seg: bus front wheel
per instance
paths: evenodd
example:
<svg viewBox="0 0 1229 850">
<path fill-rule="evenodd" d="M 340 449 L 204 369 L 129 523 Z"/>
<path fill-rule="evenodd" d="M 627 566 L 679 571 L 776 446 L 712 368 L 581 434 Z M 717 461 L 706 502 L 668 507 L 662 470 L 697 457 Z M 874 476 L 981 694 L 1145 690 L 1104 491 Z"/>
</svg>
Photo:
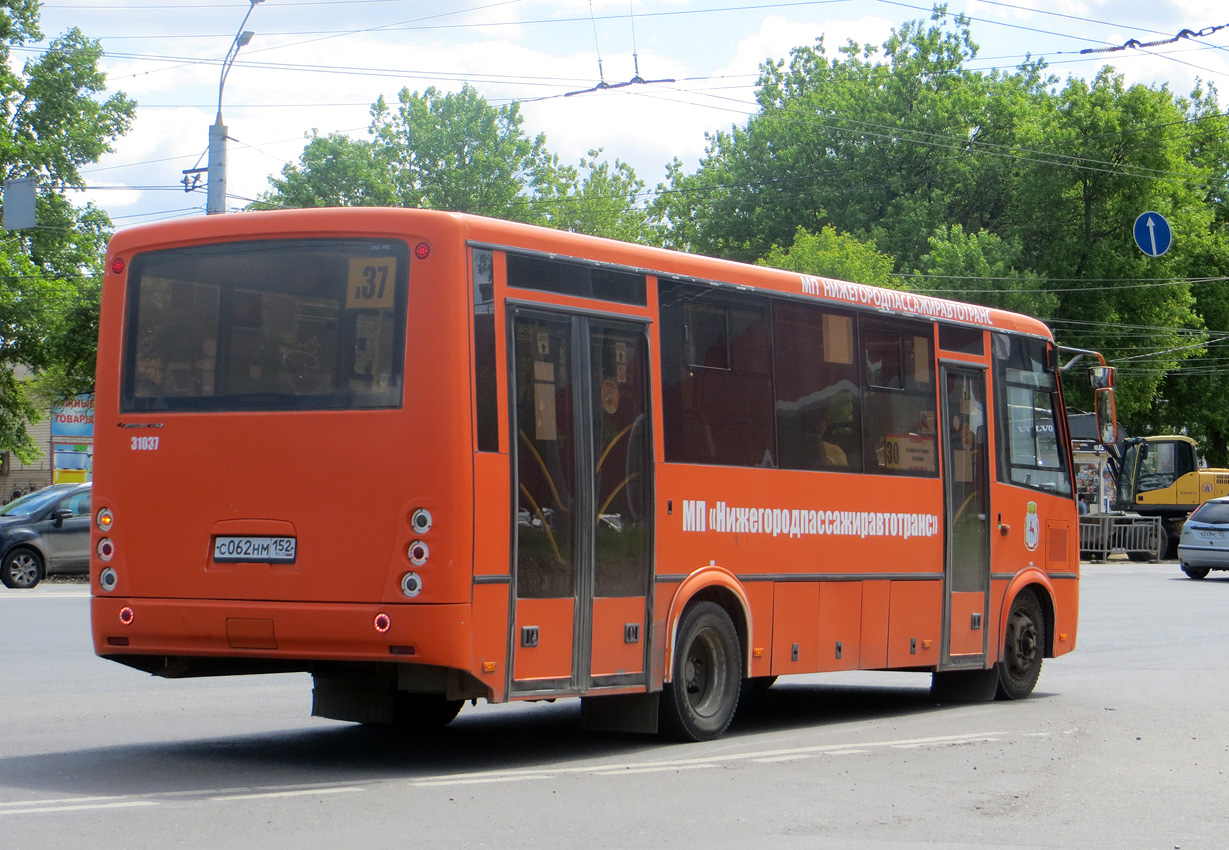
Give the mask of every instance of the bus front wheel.
<svg viewBox="0 0 1229 850">
<path fill-rule="evenodd" d="M 1045 642 L 1045 622 L 1041 607 L 1034 593 L 1026 590 L 1018 594 L 1011 604 L 1007 617 L 1003 653 L 998 665 L 998 685 L 996 695 L 998 699 L 1022 699 L 1033 691 L 1041 671 Z"/>
<path fill-rule="evenodd" d="M 666 684 L 660 698 L 660 726 L 666 734 L 678 740 L 699 742 L 716 739 L 725 732 L 733 718 L 739 701 L 742 676 L 742 657 L 737 631 L 728 613 L 715 602 L 703 601 L 687 607 L 678 629 L 672 681 Z"/>
</svg>

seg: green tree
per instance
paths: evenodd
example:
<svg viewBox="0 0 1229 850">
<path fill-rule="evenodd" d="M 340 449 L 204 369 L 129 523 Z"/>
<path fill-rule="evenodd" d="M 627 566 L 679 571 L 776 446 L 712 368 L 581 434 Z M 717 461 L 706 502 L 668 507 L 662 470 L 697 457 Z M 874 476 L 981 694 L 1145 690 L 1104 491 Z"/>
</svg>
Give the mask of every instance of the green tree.
<svg viewBox="0 0 1229 850">
<path fill-rule="evenodd" d="M 251 208 L 342 206 L 398 206 L 474 213 L 625 240 L 657 243 L 661 241 L 643 202 L 644 184 L 626 162 L 600 160 L 601 149 L 591 150 L 577 167 L 564 165 L 548 150 L 544 135 L 527 136 L 517 104 L 493 108 L 476 90 L 466 85 L 459 93 L 443 93 L 430 87 L 421 95 L 402 89 L 394 109 L 381 97 L 372 107 L 371 139 L 357 140 L 336 133 L 322 137 L 313 131 L 298 162 L 285 166 L 280 176 L 269 178 L 272 186 Z"/>
<path fill-rule="evenodd" d="M 273 189 L 263 194 L 253 208 L 258 209 L 272 207 L 307 208 L 337 206 L 396 206 L 398 195 L 383 148 L 368 140 L 356 139 L 337 133 L 321 136 L 313 129 L 298 163 L 284 166 L 280 177 L 269 177 Z"/>
<path fill-rule="evenodd" d="M 1203 326 L 1187 277 L 1205 274 L 1196 258 L 1208 256 L 1215 239 L 1212 210 L 1202 202 L 1201 190 L 1210 176 L 1207 168 L 1191 156 L 1191 144 L 1183 131 L 1190 104 L 1164 87 L 1129 86 L 1111 69 L 1104 69 L 1091 82 L 1073 78 L 1021 126 L 1019 148 L 1033 153 L 1021 157 L 1021 176 L 1010 212 L 1000 230 L 1021 239 L 1027 265 L 1054 281 L 1062 281 L 1060 303 L 1052 315 L 1060 342 L 1101 351 L 1112 361 L 1120 361 L 1119 411 L 1124 417 L 1147 416 L 1156 407 L 1163 375 L 1194 353 L 1186 330 Z M 1145 210 L 1166 214 L 1182 246 L 1156 258 L 1143 254 L 1133 243 L 1134 220 Z"/>
<path fill-rule="evenodd" d="M 614 163 L 599 159 L 603 153 L 601 148 L 588 151 L 588 156 L 581 159 L 579 168 L 560 166 L 552 195 L 544 194 L 539 204 L 547 216 L 542 223 L 564 230 L 626 241 L 660 244 L 660 236 L 650 221 L 649 212 L 641 200 L 646 186 L 629 164 L 616 159 Z"/>
<path fill-rule="evenodd" d="M 516 104 L 493 108 L 475 89 L 467 85 L 458 92 L 443 93 L 431 86 L 421 94 L 402 88 L 393 107 L 381 96 L 371 108 L 370 140 L 354 140 L 338 133 L 322 137 L 313 132 L 298 163 L 285 166 L 280 177 L 271 178 L 272 190 L 262 195 L 255 207 L 398 206 L 467 212 L 538 223 L 546 217 L 538 201 L 542 195 L 555 195 L 558 176 L 557 159 L 547 151 L 544 136 L 530 137 L 522 130 L 523 119 Z"/>
<path fill-rule="evenodd" d="M 1058 306 L 1058 296 L 1046 290 L 1047 282 L 1043 276 L 1017 270 L 1023 249 L 1018 240 L 1005 240 L 984 230 L 974 234 L 966 234 L 960 224 L 944 227 L 929 239 L 930 251 L 920 258 L 920 266 L 912 287 L 944 297 L 1027 314 L 1042 318 L 1048 318 Z"/>
<path fill-rule="evenodd" d="M 1170 250 L 1181 251 L 1187 273 L 1195 278 L 1189 288 L 1195 300 L 1195 311 L 1203 322 L 1206 344 L 1189 355 L 1177 369 L 1161 367 L 1165 374 L 1155 406 L 1133 418 L 1141 433 L 1166 433 L 1183 430 L 1198 439 L 1211 466 L 1229 467 L 1229 279 L 1229 203 L 1225 203 L 1229 185 L 1229 127 L 1224 119 L 1215 88 L 1210 85 L 1193 90 L 1186 121 L 1181 127 L 1168 130 L 1186 139 L 1192 161 L 1199 164 L 1207 178 L 1202 188 L 1202 206 L 1212 214 L 1208 237 L 1197 242 L 1195 251 L 1187 251 L 1185 234 L 1176 234 L 1180 243 Z M 1149 368 L 1148 357 L 1137 368 Z"/>
<path fill-rule="evenodd" d="M 893 261 L 891 257 L 877 250 L 873 242 L 864 241 L 846 233 L 838 233 L 832 226 L 825 226 L 818 235 L 799 228 L 794 235 L 793 243 L 788 249 L 774 244 L 766 256 L 756 262 L 760 265 L 816 276 L 832 278 L 888 288 L 899 288 L 892 278 Z"/>
<path fill-rule="evenodd" d="M 688 175 L 677 163 L 669 169 L 654 212 L 671 228 L 666 240 L 673 246 L 749 261 L 765 256 L 771 245 L 787 245 L 798 227 L 817 234 L 827 224 L 874 242 L 895 260 L 898 270 L 910 270 L 928 249 L 927 237 L 946 224 L 961 223 L 969 233 L 986 228 L 1011 194 L 1010 164 L 998 156 L 973 156 L 972 149 L 997 150 L 1011 141 L 1018 110 L 1038 95 L 1043 83 L 1036 72 L 1010 78 L 974 73 L 963 66 L 977 52 L 962 16 L 951 29 L 941 8 L 930 22 L 907 22 L 879 48 L 848 43 L 831 59 L 824 54 L 824 41 L 792 50 L 789 61 L 768 62 L 762 67 L 758 94 L 759 112 L 743 126 L 711 135 L 698 171 Z"/>
<path fill-rule="evenodd" d="M 442 93 L 430 86 L 421 96 L 402 88 L 395 111 L 381 97 L 373 107 L 372 131 L 377 144 L 385 153 L 400 206 L 471 212 L 522 221 L 538 221 L 542 217 L 533 200 L 550 188 L 556 178 L 557 162 L 547 149 L 544 135 L 529 137 L 522 128 L 523 120 L 516 103 L 494 108 L 473 88 L 467 85 L 458 93 Z"/>
<path fill-rule="evenodd" d="M 38 0 L 10 0 L 0 3 L 0 104 L 4 119 L 0 131 L 0 179 L 34 176 L 39 184 L 35 230 L 10 233 L 0 244 L 0 450 L 11 451 L 25 461 L 39 454 L 26 430 L 27 424 L 37 420 L 47 401 L 34 395 L 35 386 L 58 396 L 91 389 L 93 381 L 100 265 L 111 224 L 104 213 L 92 205 L 78 209 L 62 194 L 68 188 L 83 188 L 80 166 L 96 161 L 130 125 L 136 105 L 120 92 L 104 98 L 105 77 L 97 66 L 102 53 L 98 43 L 74 29 L 50 41 L 46 50 L 17 69 L 12 48 L 41 40 Z M 39 378 L 34 382 L 18 379 L 26 370 Z"/>
</svg>

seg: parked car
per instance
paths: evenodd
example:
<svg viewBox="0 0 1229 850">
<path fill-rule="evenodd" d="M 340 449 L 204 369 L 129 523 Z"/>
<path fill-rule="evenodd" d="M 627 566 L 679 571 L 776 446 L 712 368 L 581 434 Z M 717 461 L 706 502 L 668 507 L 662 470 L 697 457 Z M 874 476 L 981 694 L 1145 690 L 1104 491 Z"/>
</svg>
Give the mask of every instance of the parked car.
<svg viewBox="0 0 1229 850">
<path fill-rule="evenodd" d="M 1212 569 L 1229 570 L 1229 497 L 1222 497 L 1207 501 L 1193 512 L 1183 525 L 1178 546 L 1178 555 L 1183 572 L 1192 579 L 1204 579 Z"/>
<path fill-rule="evenodd" d="M 0 581 L 7 588 L 33 588 L 46 576 L 58 574 L 83 574 L 88 572 L 89 558 L 91 507 L 91 483 L 78 484 L 57 484 L 29 494 L 0 507 Z"/>
</svg>

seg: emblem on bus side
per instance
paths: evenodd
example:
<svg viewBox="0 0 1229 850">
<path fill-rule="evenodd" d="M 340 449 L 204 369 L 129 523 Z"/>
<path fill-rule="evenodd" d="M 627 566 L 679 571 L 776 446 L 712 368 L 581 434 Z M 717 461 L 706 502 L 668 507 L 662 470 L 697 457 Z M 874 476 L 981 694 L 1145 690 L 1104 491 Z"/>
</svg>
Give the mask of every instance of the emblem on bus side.
<svg viewBox="0 0 1229 850">
<path fill-rule="evenodd" d="M 1037 504 L 1033 501 L 1027 502 L 1027 512 L 1025 524 L 1025 542 L 1026 548 L 1030 551 L 1035 550 L 1038 546 L 1040 535 L 1040 522 L 1037 510 Z"/>
</svg>

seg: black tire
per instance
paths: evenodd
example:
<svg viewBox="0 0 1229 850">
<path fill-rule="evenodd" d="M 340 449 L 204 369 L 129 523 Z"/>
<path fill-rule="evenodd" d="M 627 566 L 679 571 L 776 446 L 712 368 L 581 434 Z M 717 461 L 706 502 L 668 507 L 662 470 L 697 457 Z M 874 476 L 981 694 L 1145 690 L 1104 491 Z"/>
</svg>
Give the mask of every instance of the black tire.
<svg viewBox="0 0 1229 850">
<path fill-rule="evenodd" d="M 394 696 L 394 725 L 403 731 L 410 732 L 439 730 L 452 721 L 459 713 L 465 700 L 448 700 L 441 694 L 431 694 L 409 693 L 398 691 Z"/>
<path fill-rule="evenodd" d="M 1046 625 L 1040 604 L 1032 591 L 1026 590 L 1019 593 L 1012 602 L 1008 611 L 1002 656 L 997 664 L 998 674 L 997 699 L 1006 700 L 1022 699 L 1032 693 L 1041 671 L 1045 648 Z"/>
<path fill-rule="evenodd" d="M 1177 550 L 1180 540 L 1182 523 L 1180 521 L 1176 526 L 1172 527 L 1164 524 L 1162 526 L 1161 541 L 1162 545 L 1159 555 L 1160 559 L 1168 560 L 1177 558 Z"/>
<path fill-rule="evenodd" d="M 1183 563 L 1181 569 L 1189 578 L 1199 580 L 1206 578 L 1211 569 L 1204 567 L 1194 567 Z"/>
<path fill-rule="evenodd" d="M 42 558 L 35 550 L 25 547 L 17 547 L 7 554 L 0 565 L 0 581 L 6 587 L 12 589 L 26 589 L 35 587 L 44 577 L 44 566 Z"/>
<path fill-rule="evenodd" d="M 1143 552 L 1128 552 L 1128 559 L 1133 562 L 1154 562 L 1170 557 L 1169 550 L 1171 544 L 1172 536 L 1168 534 L 1163 524 L 1158 535 L 1150 534 L 1147 541 L 1149 551 Z"/>
<path fill-rule="evenodd" d="M 698 742 L 716 739 L 724 733 L 735 715 L 741 690 L 743 661 L 737 631 L 728 613 L 716 603 L 704 601 L 689 605 L 681 620 L 675 649 L 672 681 L 666 684 L 660 698 L 659 724 L 663 733 L 677 740 Z"/>
</svg>

